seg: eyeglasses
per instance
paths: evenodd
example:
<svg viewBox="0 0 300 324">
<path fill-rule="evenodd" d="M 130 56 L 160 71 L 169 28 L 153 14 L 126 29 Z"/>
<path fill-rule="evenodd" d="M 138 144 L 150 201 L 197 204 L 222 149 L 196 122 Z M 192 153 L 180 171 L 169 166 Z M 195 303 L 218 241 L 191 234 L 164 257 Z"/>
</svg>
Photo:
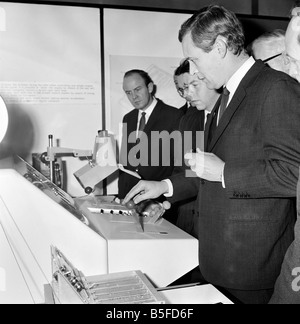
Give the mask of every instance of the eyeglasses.
<svg viewBox="0 0 300 324">
<path fill-rule="evenodd" d="M 288 65 L 297 63 L 298 60 L 297 60 L 289 55 L 285 52 L 283 54 L 283 60 L 285 65 Z"/>
<path fill-rule="evenodd" d="M 192 79 L 189 84 L 182 88 L 177 88 L 177 91 L 181 97 L 185 97 L 185 94 L 189 94 L 190 90 L 198 87 L 199 81 L 202 81 L 203 83 L 203 77 L 200 76 L 198 71 L 195 71 L 197 72 L 189 75 L 192 77 L 197 77 L 197 79 Z"/>
<path fill-rule="evenodd" d="M 263 59 L 263 63 L 266 63 L 284 54 L 282 53 L 278 53 L 280 54 L 275 55 L 264 60 Z"/>
<path fill-rule="evenodd" d="M 181 97 L 184 97 L 185 93 L 189 91 L 190 86 L 189 85 L 183 88 L 178 88 L 177 91 Z"/>
</svg>

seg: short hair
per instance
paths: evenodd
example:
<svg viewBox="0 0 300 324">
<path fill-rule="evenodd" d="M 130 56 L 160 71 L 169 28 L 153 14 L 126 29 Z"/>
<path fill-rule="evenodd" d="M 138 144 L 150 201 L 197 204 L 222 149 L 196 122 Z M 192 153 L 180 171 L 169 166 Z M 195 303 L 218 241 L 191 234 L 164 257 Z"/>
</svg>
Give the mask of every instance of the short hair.
<svg viewBox="0 0 300 324">
<path fill-rule="evenodd" d="M 185 59 L 176 69 L 174 73 L 174 76 L 178 76 L 183 74 L 186 73 L 190 73 L 190 63 L 188 59 Z"/>
<path fill-rule="evenodd" d="M 300 0 L 296 0 L 298 1 L 295 1 L 294 5 L 291 9 L 290 12 L 290 18 L 292 18 L 294 9 L 296 8 L 300 8 Z M 299 11 L 298 14 L 299 16 Z"/>
<path fill-rule="evenodd" d="M 142 78 L 145 82 L 145 83 L 147 87 L 150 83 L 154 83 L 153 81 L 147 72 L 146 72 L 142 70 L 135 69 L 128 71 L 125 73 L 124 78 L 131 76 L 135 74 L 137 74 L 142 77 Z"/>
<path fill-rule="evenodd" d="M 255 45 L 261 44 L 262 43 L 266 45 L 266 47 L 270 48 L 274 45 L 273 42 L 276 41 L 283 41 L 284 44 L 285 35 L 285 31 L 281 29 L 275 29 L 275 30 L 268 32 L 263 33 L 263 34 L 258 37 L 249 45 L 247 49 L 250 55 L 252 55 L 255 57 L 254 53 L 255 51 Z"/>
<path fill-rule="evenodd" d="M 300 7 L 300 0 L 296 0 L 292 9 L 299 7 Z"/>
<path fill-rule="evenodd" d="M 245 36 L 243 26 L 234 13 L 221 6 L 215 5 L 211 5 L 196 12 L 193 16 L 183 23 L 179 32 L 179 40 L 181 43 L 185 35 L 190 32 L 194 44 L 206 52 L 210 52 L 218 36 L 220 35 L 226 38 L 228 48 L 236 55 L 240 55 L 245 49 Z"/>
</svg>

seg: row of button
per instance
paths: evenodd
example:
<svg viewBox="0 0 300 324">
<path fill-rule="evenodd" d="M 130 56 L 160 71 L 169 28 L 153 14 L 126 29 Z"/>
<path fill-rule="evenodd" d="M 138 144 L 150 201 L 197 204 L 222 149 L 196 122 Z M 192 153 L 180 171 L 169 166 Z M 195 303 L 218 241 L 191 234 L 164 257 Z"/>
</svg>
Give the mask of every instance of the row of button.
<svg viewBox="0 0 300 324">
<path fill-rule="evenodd" d="M 234 192 L 233 196 L 236 198 L 250 198 L 251 197 L 250 194 L 246 193 L 242 193 Z"/>
</svg>

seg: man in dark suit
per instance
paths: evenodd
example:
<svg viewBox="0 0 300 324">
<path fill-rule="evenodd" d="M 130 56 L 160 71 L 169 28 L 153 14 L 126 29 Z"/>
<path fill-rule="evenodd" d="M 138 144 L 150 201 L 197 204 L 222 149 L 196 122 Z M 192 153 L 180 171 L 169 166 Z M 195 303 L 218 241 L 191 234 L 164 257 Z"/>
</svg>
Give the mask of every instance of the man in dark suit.
<svg viewBox="0 0 300 324">
<path fill-rule="evenodd" d="M 273 294 L 268 304 L 300 304 L 300 176 L 299 178 L 297 190 L 297 219 L 294 230 L 295 235 L 295 239 L 289 247 L 286 253 L 281 267 L 281 271 L 279 276 L 276 281 Z"/>
<path fill-rule="evenodd" d="M 294 230 L 295 238 L 287 251 L 282 265 L 280 274 L 276 281 L 274 292 L 269 304 L 300 304 L 300 177 L 299 177 L 297 189 L 297 221 Z M 286 41 L 286 53 L 284 53 L 286 63 L 289 68 L 289 74 L 300 82 L 300 9 L 298 14 L 296 11 L 290 22 L 287 29 L 285 43 Z"/>
<path fill-rule="evenodd" d="M 203 81 L 199 79 L 197 74 L 190 74 L 190 62 L 185 59 L 175 71 L 174 76 L 174 81 L 179 95 L 184 98 L 187 102 L 185 114 L 181 119 L 179 127 L 182 137 L 182 148 L 177 148 L 183 153 L 179 156 L 183 158 L 185 154 L 191 151 L 195 151 L 198 146 L 202 147 L 205 123 L 207 119 L 207 115 L 211 112 L 220 94 L 215 90 L 208 89 Z M 197 195 L 195 195 L 177 203 L 178 209 L 177 226 L 193 236 L 198 238 L 198 208 Z M 187 168 L 183 159 L 174 168 L 173 175 L 169 178 L 172 182 L 172 176 L 182 172 L 182 168 Z"/>
<path fill-rule="evenodd" d="M 284 59 L 282 54 L 285 50 L 285 31 L 281 29 L 274 29 L 276 30 L 266 32 L 261 35 L 254 40 L 247 48 L 248 53 L 250 53 L 256 60 L 260 59 L 261 60 L 273 69 L 287 73 L 287 68 L 284 63 Z"/>
<path fill-rule="evenodd" d="M 297 82 L 285 74 L 274 70 L 248 56 L 244 49 L 244 34 L 241 24 L 233 13 L 221 6 L 210 6 L 196 13 L 182 25 L 179 36 L 185 57 L 189 58 L 195 65 L 199 74 L 210 89 L 224 88 L 223 93 L 207 121 L 205 132 L 205 152 L 199 151 L 185 156 L 193 171 L 186 176 L 180 175 L 172 181 L 172 189 L 166 182 L 152 183 L 140 182 L 127 197 L 129 199 L 139 193 L 143 193 L 134 199 L 136 203 L 142 199 L 164 194 L 171 196 L 174 201 L 193 195 L 198 191 L 199 209 L 199 265 L 201 273 L 208 282 L 224 288 L 244 303 L 267 303 L 272 295 L 275 281 L 278 275 L 286 251 L 293 239 L 293 229 L 296 217 L 295 197 L 300 161 L 300 108 L 300 88 Z M 192 173 L 200 178 L 200 186 L 197 178 L 191 177 Z"/>
<path fill-rule="evenodd" d="M 190 64 L 188 60 L 184 60 L 176 69 L 174 73 L 174 78 L 173 76 L 175 86 L 179 95 L 184 99 L 186 100 L 186 103 L 180 108 L 185 116 L 186 112 L 187 113 L 188 109 L 190 106 L 190 98 L 188 95 L 188 91 L 189 87 L 186 85 L 190 84 L 190 80 L 193 76 L 189 73 L 190 71 Z"/>
<path fill-rule="evenodd" d="M 285 63 L 288 68 L 288 72 L 290 76 L 294 78 L 300 82 L 300 13 L 300 7 L 296 7 L 294 10 L 299 9 L 298 11 L 296 11 L 289 24 L 286 32 L 285 43 L 286 50 L 283 54 L 284 59 Z"/>
<path fill-rule="evenodd" d="M 123 133 L 120 160 L 121 164 L 127 169 L 138 173 L 144 180 L 161 180 L 171 175 L 174 167 L 174 143 L 170 145 L 170 141 L 156 138 L 162 133 L 167 136 L 178 129 L 179 123 L 183 113 L 176 108 L 166 105 L 160 100 L 155 98 L 153 94 L 154 90 L 154 84 L 151 78 L 145 71 L 137 70 L 131 70 L 125 74 L 123 82 L 123 88 L 134 109 L 123 117 Z M 119 178 L 119 198 L 123 199 L 133 186 L 137 184 L 138 179 L 122 171 Z M 145 113 L 144 122 L 141 120 Z M 141 130 L 140 125 L 143 124 Z"/>
</svg>

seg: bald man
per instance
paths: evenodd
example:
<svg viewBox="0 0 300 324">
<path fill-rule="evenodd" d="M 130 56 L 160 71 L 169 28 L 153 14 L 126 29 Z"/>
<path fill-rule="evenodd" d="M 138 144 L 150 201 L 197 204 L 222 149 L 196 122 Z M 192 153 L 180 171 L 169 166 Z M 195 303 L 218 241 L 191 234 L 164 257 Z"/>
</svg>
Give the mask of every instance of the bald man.
<svg viewBox="0 0 300 324">
<path fill-rule="evenodd" d="M 288 68 L 289 75 L 296 79 L 300 82 L 300 7 L 298 14 L 293 16 L 289 24 L 287 29 L 285 41 L 286 47 L 286 51 L 284 56 L 285 58 L 285 63 Z"/>
<path fill-rule="evenodd" d="M 287 251 L 282 265 L 281 272 L 276 282 L 275 286 L 274 293 L 269 303 L 272 304 L 300 304 L 300 176 L 299 178 L 297 192 L 297 220 L 294 231 L 295 239 Z M 289 74 L 300 82 L 300 16 L 294 14 L 289 24 L 286 34 L 286 52 L 285 54 L 287 62 L 289 65 Z"/>
<path fill-rule="evenodd" d="M 300 12 L 300 1 L 296 1 L 295 5 L 291 12 L 291 16 L 295 16 L 299 14 Z"/>
<path fill-rule="evenodd" d="M 250 51 L 256 60 L 260 59 L 270 66 L 273 69 L 287 73 L 288 71 L 287 66 L 285 65 L 283 56 L 281 55 L 285 50 L 285 31 L 280 29 L 273 30 L 275 31 L 265 33 L 260 36 L 252 42 Z"/>
</svg>

